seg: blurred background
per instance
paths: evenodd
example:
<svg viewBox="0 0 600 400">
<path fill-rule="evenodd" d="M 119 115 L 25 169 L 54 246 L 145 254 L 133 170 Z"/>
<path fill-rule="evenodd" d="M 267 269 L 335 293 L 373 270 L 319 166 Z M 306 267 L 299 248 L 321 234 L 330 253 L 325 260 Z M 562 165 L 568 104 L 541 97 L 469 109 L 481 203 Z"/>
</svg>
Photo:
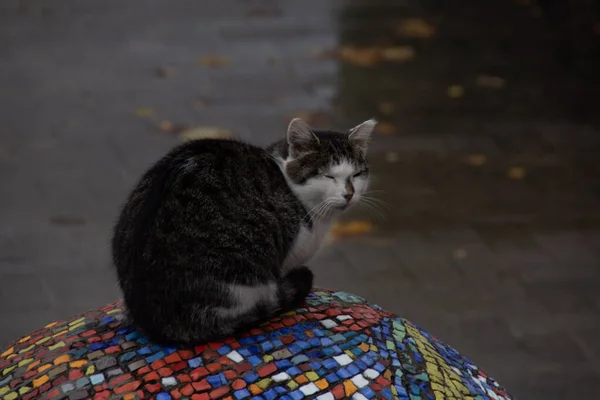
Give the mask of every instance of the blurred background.
<svg viewBox="0 0 600 400">
<path fill-rule="evenodd" d="M 591 399 L 600 396 L 600 133 L 600 5 L 592 0 L 263 0 L 85 0 L 22 1 L 0 0 L 0 345 L 47 323 L 119 299 L 108 250 L 112 225 L 126 196 L 145 168 L 185 138 L 235 135 L 263 146 L 283 136 L 290 117 L 299 116 L 318 128 L 346 129 L 372 116 L 381 121 L 370 151 L 375 201 L 350 213 L 334 227 L 328 246 L 313 263 L 318 285 L 356 293 L 424 327 L 466 355 L 521 399 Z"/>
</svg>

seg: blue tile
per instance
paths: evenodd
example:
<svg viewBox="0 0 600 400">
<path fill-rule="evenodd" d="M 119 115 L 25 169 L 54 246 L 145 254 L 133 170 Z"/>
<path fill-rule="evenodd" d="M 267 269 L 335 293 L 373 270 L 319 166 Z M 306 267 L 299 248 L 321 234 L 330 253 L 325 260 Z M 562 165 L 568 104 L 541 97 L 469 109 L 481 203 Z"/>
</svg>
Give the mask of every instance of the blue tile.
<svg viewBox="0 0 600 400">
<path fill-rule="evenodd" d="M 336 373 L 331 373 L 327 375 L 326 374 L 325 379 L 331 384 L 332 384 L 339 381 L 340 379 Z"/>
<path fill-rule="evenodd" d="M 146 358 L 146 362 L 150 364 L 151 363 L 155 361 L 164 357 L 165 355 L 163 351 L 161 351 L 159 352 Z"/>
<path fill-rule="evenodd" d="M 248 360 L 253 366 L 257 366 L 261 364 L 263 364 L 263 362 L 262 358 L 255 356 L 250 356 L 248 359 Z"/>
<path fill-rule="evenodd" d="M 136 331 L 131 333 L 130 333 L 126 335 L 125 340 L 128 341 L 133 341 L 139 338 L 140 337 L 140 333 Z"/>
<path fill-rule="evenodd" d="M 195 368 L 199 367 L 203 365 L 203 362 L 201 357 L 197 357 L 188 360 L 188 364 L 190 368 Z"/>
<path fill-rule="evenodd" d="M 299 390 L 296 390 L 289 393 L 289 395 L 293 400 L 300 400 L 304 398 L 304 394 Z"/>
<path fill-rule="evenodd" d="M 280 361 L 276 361 L 275 364 L 276 365 L 278 370 L 284 369 L 288 368 L 292 366 L 292 363 L 288 360 L 278 360 Z"/>
<path fill-rule="evenodd" d="M 301 374 L 302 372 L 299 368 L 295 367 L 294 367 L 287 369 L 286 373 L 291 376 L 295 376 Z"/>
<path fill-rule="evenodd" d="M 247 397 L 251 397 L 251 394 L 247 389 L 243 388 L 245 389 L 237 390 L 233 393 L 235 398 L 239 400 L 249 398 Z"/>
<path fill-rule="evenodd" d="M 258 373 L 254 371 L 249 371 L 243 378 L 245 382 L 250 383 L 252 383 L 256 381 L 259 377 Z"/>
<path fill-rule="evenodd" d="M 156 398 L 158 400 L 171 400 L 172 398 L 169 393 L 163 392 L 162 392 L 158 394 Z"/>
<path fill-rule="evenodd" d="M 223 355 L 225 355 L 231 352 L 231 347 L 227 345 L 221 345 L 217 350 L 218 354 Z"/>
</svg>

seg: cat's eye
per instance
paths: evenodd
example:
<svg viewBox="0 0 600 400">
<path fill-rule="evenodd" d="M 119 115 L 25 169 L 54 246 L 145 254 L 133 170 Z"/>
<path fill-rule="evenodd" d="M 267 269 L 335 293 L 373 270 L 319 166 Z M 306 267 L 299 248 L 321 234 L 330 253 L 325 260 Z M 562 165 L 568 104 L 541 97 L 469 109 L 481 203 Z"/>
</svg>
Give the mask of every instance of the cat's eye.
<svg viewBox="0 0 600 400">
<path fill-rule="evenodd" d="M 357 173 L 352 176 L 354 177 L 358 177 L 366 173 L 366 171 L 361 171 L 357 172 Z"/>
<path fill-rule="evenodd" d="M 335 180 L 335 177 L 334 177 L 330 175 L 324 175 L 324 177 L 330 179 Z"/>
</svg>

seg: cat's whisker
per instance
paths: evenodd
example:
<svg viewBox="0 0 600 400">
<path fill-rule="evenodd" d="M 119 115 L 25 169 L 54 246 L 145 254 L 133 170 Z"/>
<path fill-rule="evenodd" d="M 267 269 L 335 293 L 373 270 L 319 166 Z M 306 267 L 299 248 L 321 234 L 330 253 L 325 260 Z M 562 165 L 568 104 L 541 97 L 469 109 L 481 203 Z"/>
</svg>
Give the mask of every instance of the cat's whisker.
<svg viewBox="0 0 600 400">
<path fill-rule="evenodd" d="M 362 197 L 358 204 L 363 205 L 372 215 L 377 217 L 382 220 L 386 220 L 385 212 L 381 209 L 381 205 L 375 202 L 371 199 Z"/>
</svg>

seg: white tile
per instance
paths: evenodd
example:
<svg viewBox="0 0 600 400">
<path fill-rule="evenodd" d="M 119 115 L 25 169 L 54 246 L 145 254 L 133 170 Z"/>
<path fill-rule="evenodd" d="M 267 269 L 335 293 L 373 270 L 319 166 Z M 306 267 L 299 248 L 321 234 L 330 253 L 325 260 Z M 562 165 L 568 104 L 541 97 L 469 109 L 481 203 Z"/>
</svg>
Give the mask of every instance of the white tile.
<svg viewBox="0 0 600 400">
<path fill-rule="evenodd" d="M 173 386 L 177 385 L 177 380 L 173 377 L 166 377 L 162 378 L 162 385 L 165 386 Z"/>
<path fill-rule="evenodd" d="M 337 318 L 340 322 L 341 321 L 347 320 L 353 318 L 349 315 L 341 315 L 337 316 Z"/>
<path fill-rule="evenodd" d="M 330 319 L 324 319 L 326 320 L 321 320 L 320 323 L 326 328 L 330 329 L 338 326 L 338 324 L 334 321 Z"/>
<path fill-rule="evenodd" d="M 316 398 L 318 400 L 335 400 L 335 398 L 332 393 L 327 393 L 322 395 L 321 395 Z"/>
<path fill-rule="evenodd" d="M 243 357 L 236 351 L 234 350 L 228 354 L 227 355 L 228 358 L 233 361 L 237 363 L 238 363 L 244 360 Z"/>
<path fill-rule="evenodd" d="M 318 392 L 320 390 L 319 389 L 314 383 L 310 383 L 306 385 L 300 387 L 300 389 L 304 394 L 304 395 L 308 396 Z"/>
<path fill-rule="evenodd" d="M 377 378 L 380 375 L 378 371 L 374 370 L 375 369 L 367 368 L 363 373 L 364 376 L 369 379 L 373 380 Z"/>
<path fill-rule="evenodd" d="M 353 360 L 346 354 L 341 354 L 343 355 L 335 356 L 334 355 L 334 359 L 342 366 L 348 365 L 348 364 L 352 363 Z"/>
<path fill-rule="evenodd" d="M 272 376 L 272 379 L 276 382 L 280 382 L 290 380 L 291 378 L 287 373 L 283 372 L 279 373 L 279 374 Z"/>
<path fill-rule="evenodd" d="M 364 387 L 368 385 L 369 382 L 360 374 L 358 374 L 351 378 L 351 380 L 359 389 Z"/>
</svg>

